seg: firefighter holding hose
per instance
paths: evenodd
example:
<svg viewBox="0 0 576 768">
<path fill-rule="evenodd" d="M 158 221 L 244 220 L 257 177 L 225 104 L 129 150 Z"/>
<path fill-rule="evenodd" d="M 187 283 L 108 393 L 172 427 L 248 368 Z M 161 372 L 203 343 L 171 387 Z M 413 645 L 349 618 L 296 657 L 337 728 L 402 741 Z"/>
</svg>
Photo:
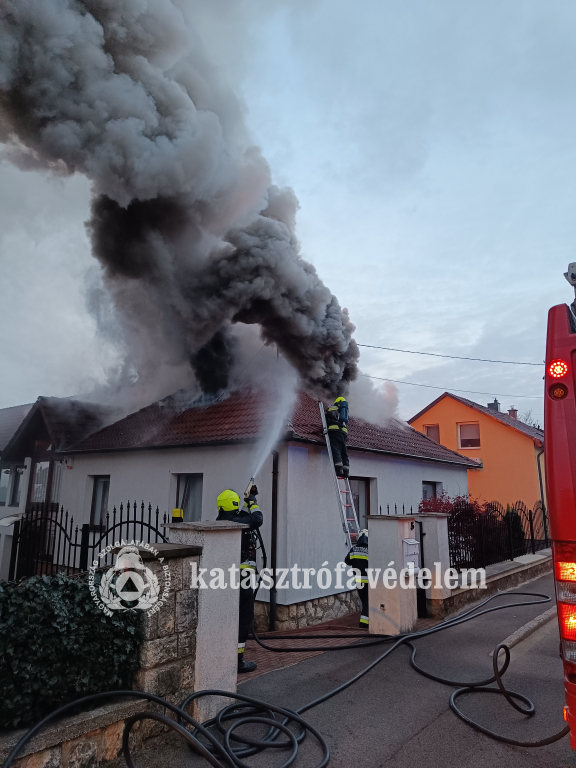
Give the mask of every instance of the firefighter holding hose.
<svg viewBox="0 0 576 768">
<path fill-rule="evenodd" d="M 235 491 L 228 489 L 222 492 L 217 498 L 218 520 L 225 520 L 249 525 L 250 529 L 243 529 L 241 536 L 240 590 L 238 653 L 238 673 L 246 673 L 255 670 L 258 665 L 254 662 L 245 662 L 244 657 L 245 644 L 251 629 L 254 619 L 254 590 L 249 581 L 250 575 L 256 572 L 256 544 L 254 531 L 262 525 L 263 517 L 256 500 L 259 488 L 253 483 L 246 491 L 244 499 L 244 507 L 240 510 L 240 497 Z"/>
</svg>

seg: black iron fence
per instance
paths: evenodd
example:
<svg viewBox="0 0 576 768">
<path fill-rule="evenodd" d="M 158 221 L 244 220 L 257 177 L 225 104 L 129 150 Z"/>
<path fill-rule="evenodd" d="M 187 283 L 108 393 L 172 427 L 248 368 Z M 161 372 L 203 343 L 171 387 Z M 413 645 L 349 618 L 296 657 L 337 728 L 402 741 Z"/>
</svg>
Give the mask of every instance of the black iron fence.
<svg viewBox="0 0 576 768">
<path fill-rule="evenodd" d="M 492 564 L 514 559 L 522 555 L 529 554 L 550 546 L 547 513 L 541 502 L 537 502 L 533 509 L 528 509 L 522 501 L 505 507 L 497 502 L 484 503 L 481 509 L 475 504 L 460 500 L 455 502 L 448 520 L 450 559 L 451 566 L 457 569 L 486 567 Z"/>
<path fill-rule="evenodd" d="M 70 575 L 86 571 L 96 559 L 100 567 L 112 564 L 113 554 L 104 551 L 118 542 L 128 543 L 136 539 L 150 544 L 168 541 L 159 528 L 168 522 L 167 513 L 161 514 L 157 506 L 154 512 L 151 504 L 128 502 L 108 513 L 98 526 L 91 526 L 87 523 L 75 524 L 74 517 L 57 504 L 32 504 L 21 520 L 14 523 L 14 528 L 8 580 L 19 579 L 35 575 L 63 573 Z M 104 556 L 98 556 L 103 550 Z"/>
</svg>

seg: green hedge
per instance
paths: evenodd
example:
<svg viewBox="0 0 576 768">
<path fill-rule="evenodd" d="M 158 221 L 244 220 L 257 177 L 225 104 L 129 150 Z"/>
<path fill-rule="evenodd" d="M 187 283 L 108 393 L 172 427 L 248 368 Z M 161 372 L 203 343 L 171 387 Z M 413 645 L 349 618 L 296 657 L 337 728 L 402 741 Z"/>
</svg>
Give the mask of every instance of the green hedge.
<svg viewBox="0 0 576 768">
<path fill-rule="evenodd" d="M 20 583 L 0 582 L 0 728 L 23 727 L 34 723 L 63 704 L 86 695 L 108 690 L 131 688 L 134 675 L 139 666 L 139 654 L 142 641 L 141 616 L 139 612 L 117 611 L 110 617 L 104 615 L 91 598 L 86 578 L 79 579 L 59 575 L 28 578 Z"/>
</svg>

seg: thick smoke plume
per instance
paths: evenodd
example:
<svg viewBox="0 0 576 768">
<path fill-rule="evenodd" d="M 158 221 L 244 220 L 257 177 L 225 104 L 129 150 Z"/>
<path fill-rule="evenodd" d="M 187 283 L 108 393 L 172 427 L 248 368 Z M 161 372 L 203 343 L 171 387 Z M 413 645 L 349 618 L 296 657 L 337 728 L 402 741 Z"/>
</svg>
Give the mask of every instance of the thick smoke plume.
<svg viewBox="0 0 576 768">
<path fill-rule="evenodd" d="M 349 317 L 310 265 L 301 258 L 295 232 L 296 199 L 292 191 L 272 186 L 268 165 L 247 137 L 241 106 L 209 60 L 196 34 L 186 0 L 2 0 L 0 7 L 0 140 L 5 144 L 3 155 L 23 168 L 40 168 L 63 174 L 82 173 L 91 180 L 94 194 L 89 228 L 94 254 L 99 260 L 128 346 L 145 347 L 137 335 L 155 340 L 143 365 L 189 361 L 204 392 L 216 392 L 226 387 L 236 350 L 230 326 L 235 323 L 259 324 L 264 342 L 276 344 L 309 389 L 325 394 L 342 394 L 357 374 L 358 351 Z"/>
</svg>

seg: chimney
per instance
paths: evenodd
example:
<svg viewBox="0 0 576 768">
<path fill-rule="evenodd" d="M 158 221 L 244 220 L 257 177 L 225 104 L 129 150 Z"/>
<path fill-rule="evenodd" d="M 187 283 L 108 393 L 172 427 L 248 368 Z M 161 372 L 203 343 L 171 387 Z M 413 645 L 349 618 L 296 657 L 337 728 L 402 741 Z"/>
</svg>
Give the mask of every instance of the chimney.
<svg viewBox="0 0 576 768">
<path fill-rule="evenodd" d="M 495 398 L 493 403 L 488 403 L 487 406 L 488 409 L 499 412 L 500 410 L 500 405 L 499 401 Z"/>
<path fill-rule="evenodd" d="M 508 409 L 508 414 L 511 418 L 516 419 L 517 419 L 518 415 L 518 410 L 513 407 L 515 406 L 511 406 L 509 410 Z"/>
</svg>

